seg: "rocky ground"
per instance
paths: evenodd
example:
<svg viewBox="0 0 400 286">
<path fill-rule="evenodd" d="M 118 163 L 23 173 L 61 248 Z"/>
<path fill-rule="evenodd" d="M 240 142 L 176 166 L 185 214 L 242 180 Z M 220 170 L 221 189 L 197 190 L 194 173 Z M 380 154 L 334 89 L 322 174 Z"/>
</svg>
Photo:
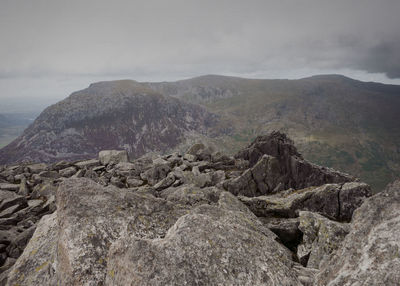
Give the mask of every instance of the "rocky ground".
<svg viewBox="0 0 400 286">
<path fill-rule="evenodd" d="M 372 197 L 369 186 L 346 174 L 312 164 L 302 158 L 291 141 L 284 134 L 273 132 L 256 140 L 232 158 L 199 143 L 194 145 L 184 154 L 175 153 L 164 156 L 146 156 L 130 162 L 125 151 L 101 151 L 97 159 L 74 162 L 60 162 L 53 164 L 24 164 L 1 167 L 0 172 L 0 273 L 0 285 L 397 285 L 400 280 L 400 182 L 391 185 L 383 192 Z"/>
</svg>

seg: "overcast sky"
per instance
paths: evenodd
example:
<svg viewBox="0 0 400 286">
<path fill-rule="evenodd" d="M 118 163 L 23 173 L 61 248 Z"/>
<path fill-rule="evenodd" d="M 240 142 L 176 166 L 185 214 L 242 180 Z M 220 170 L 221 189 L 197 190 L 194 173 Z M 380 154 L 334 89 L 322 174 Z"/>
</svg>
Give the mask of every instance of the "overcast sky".
<svg viewBox="0 0 400 286">
<path fill-rule="evenodd" d="M 94 81 L 127 78 L 143 81 L 175 80 L 206 74 L 220 74 L 262 78 L 299 78 L 322 73 L 340 73 L 361 80 L 400 84 L 400 0 L 196 0 L 145 0 L 141 1 L 127 0 L 0 0 L 0 99 L 17 98 L 48 98 L 59 99 L 65 97 L 75 90 L 84 88 Z"/>
</svg>

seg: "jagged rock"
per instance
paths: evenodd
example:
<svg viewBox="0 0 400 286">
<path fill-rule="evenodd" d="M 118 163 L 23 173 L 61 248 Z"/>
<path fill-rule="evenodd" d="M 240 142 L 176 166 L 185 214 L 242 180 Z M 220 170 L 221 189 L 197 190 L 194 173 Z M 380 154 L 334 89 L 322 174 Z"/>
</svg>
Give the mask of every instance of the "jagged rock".
<svg viewBox="0 0 400 286">
<path fill-rule="evenodd" d="M 171 170 L 169 164 L 160 164 L 152 167 L 143 173 L 140 174 L 141 178 L 145 181 L 147 181 L 150 185 L 154 185 L 161 180 L 164 179 Z"/>
<path fill-rule="evenodd" d="M 101 164 L 103 165 L 107 165 L 111 163 L 118 164 L 116 163 L 124 162 L 128 162 L 128 154 L 126 150 L 104 150 L 99 152 L 99 159 Z"/>
<path fill-rule="evenodd" d="M 173 173 L 171 171 L 167 176 L 167 177 L 163 179 L 153 186 L 156 191 L 159 191 L 163 189 L 167 188 L 172 185 L 175 181 L 175 177 Z"/>
<path fill-rule="evenodd" d="M 38 174 L 41 178 L 48 179 L 56 179 L 60 178 L 60 174 L 58 172 L 54 171 L 43 171 Z"/>
<path fill-rule="evenodd" d="M 59 170 L 59 174 L 63 177 L 70 177 L 74 175 L 77 171 L 76 167 L 72 166 L 71 166 L 69 167 L 68 167 L 64 169 Z"/>
<path fill-rule="evenodd" d="M 50 214 L 52 215 L 45 216 L 40 220 L 31 240 L 25 248 L 22 254 L 10 270 L 8 276 L 7 286 L 20 285 L 20 286 L 43 285 L 57 285 L 55 273 L 56 263 L 55 259 L 57 254 L 57 240 L 58 232 L 57 213 Z"/>
<path fill-rule="evenodd" d="M 1 191 L 0 189 L 0 211 L 4 210 L 10 207 L 15 205 L 19 205 L 22 207 L 27 205 L 26 198 L 23 196 L 18 195 L 13 192 L 7 191 Z"/>
<path fill-rule="evenodd" d="M 0 190 L 10 191 L 14 191 L 14 192 L 19 190 L 20 185 L 18 184 L 1 183 L 0 186 Z"/>
<path fill-rule="evenodd" d="M 299 223 L 299 218 L 282 218 L 264 217 L 258 218 L 263 222 L 265 226 L 277 235 L 282 243 L 289 249 L 295 252 L 297 247 L 300 242 L 303 235 L 299 228 L 298 229 Z"/>
<path fill-rule="evenodd" d="M 294 142 L 288 138 L 285 134 L 276 131 L 264 136 L 259 136 L 246 148 L 238 152 L 235 156 L 235 158 L 240 158 L 249 161 L 251 167 L 255 165 L 264 154 L 266 154 L 278 158 L 290 158 L 292 155 L 302 160 L 302 157 L 294 146 Z"/>
<path fill-rule="evenodd" d="M 47 170 L 47 165 L 43 163 L 39 163 L 35 164 L 32 164 L 27 166 L 29 170 L 30 173 L 35 174 L 39 174 L 39 173 L 44 171 Z"/>
<path fill-rule="evenodd" d="M 336 184 L 327 184 L 320 187 L 313 187 L 300 190 L 290 190 L 273 195 L 267 196 L 252 197 L 239 196 L 239 199 L 249 207 L 257 216 L 264 217 L 273 217 L 292 218 L 298 216 L 298 212 L 302 210 L 318 212 L 328 217 L 341 221 L 350 221 L 354 210 L 359 206 L 364 199 L 370 196 L 370 190 L 369 186 L 363 183 L 346 183 L 342 185 Z M 345 195 L 341 196 L 342 189 L 345 194 L 352 193 L 352 196 Z"/>
<path fill-rule="evenodd" d="M 9 217 L 16 212 L 21 209 L 21 205 L 17 204 L 12 206 L 11 206 L 7 208 L 0 212 L 0 218 L 4 218 Z"/>
<path fill-rule="evenodd" d="M 76 163 L 75 162 L 75 166 L 77 166 L 77 167 L 82 169 L 87 168 L 85 169 L 92 167 L 94 167 L 100 165 L 100 161 L 96 159 L 92 159 L 90 160 L 81 161 Z"/>
<path fill-rule="evenodd" d="M 300 284 L 293 270 L 289 252 L 274 240 L 272 233 L 268 234 L 268 230 L 247 211 L 242 212 L 236 205 L 231 205 L 229 200 L 238 201 L 231 195 L 231 197 L 217 206 L 201 205 L 188 214 L 179 219 L 163 238 L 150 240 L 142 239 L 132 236 L 123 236 L 113 244 L 110 250 L 107 268 L 107 284 L 112 285 L 198 285 L 296 285 Z"/>
<path fill-rule="evenodd" d="M 321 266 L 321 272 L 317 275 L 315 285 L 319 286 L 360 285 L 382 285 L 390 286 L 398 285 L 400 280 L 400 258 L 399 254 L 400 244 L 400 181 L 396 181 L 395 183 L 391 184 L 383 191 L 364 201 L 361 207 L 354 212 L 350 233 L 346 237 L 343 242 L 341 247 L 327 260 Z"/>
<path fill-rule="evenodd" d="M 353 177 L 333 170 L 315 165 L 303 159 L 294 146 L 293 142 L 287 138 L 285 134 L 278 132 L 272 132 L 270 135 L 257 137 L 253 143 L 248 147 L 237 154 L 235 158 L 249 161 L 251 169 L 247 171 L 243 174 L 244 178 L 225 183 L 225 188 L 232 193 L 247 196 L 251 195 L 256 196 L 263 195 L 291 188 L 300 189 L 330 183 L 341 183 L 354 181 Z M 235 185 L 239 182 L 239 186 Z"/>
<path fill-rule="evenodd" d="M 34 199 L 43 198 L 47 199 L 56 194 L 57 186 L 56 186 L 52 183 L 42 183 L 44 184 L 39 184 L 34 187 L 31 194 L 31 198 Z"/>
<path fill-rule="evenodd" d="M 36 226 L 31 226 L 31 227 L 16 236 L 11 243 L 7 248 L 7 252 L 10 257 L 14 258 L 18 258 L 23 251 L 29 240 L 32 236 L 36 228 Z"/>
<path fill-rule="evenodd" d="M 129 188 L 130 187 L 138 187 L 142 185 L 143 185 L 144 182 L 141 180 L 136 178 L 130 177 L 128 177 L 126 181 Z"/>
<path fill-rule="evenodd" d="M 196 161 L 196 156 L 191 154 L 185 154 L 183 157 L 183 159 L 187 160 L 188 162 L 192 162 Z"/>
<path fill-rule="evenodd" d="M 60 161 L 52 165 L 51 168 L 52 170 L 59 171 L 63 169 L 65 169 L 72 166 L 72 163 L 71 162 L 63 161 L 65 160 L 61 161 Z"/>
<path fill-rule="evenodd" d="M 297 253 L 299 260 L 304 265 L 310 268 L 318 269 L 321 262 L 328 257 L 331 253 L 339 248 L 340 244 L 349 232 L 350 228 L 349 224 L 336 222 L 328 219 L 316 213 L 305 211 L 301 211 L 299 214 L 299 221 L 300 223 L 298 227 L 303 234 L 303 238 L 301 244 L 298 246 Z"/>
<path fill-rule="evenodd" d="M 26 178 L 24 176 L 21 180 L 18 192 L 17 194 L 23 196 L 27 196 L 29 194 L 29 190 L 27 184 Z"/>
</svg>

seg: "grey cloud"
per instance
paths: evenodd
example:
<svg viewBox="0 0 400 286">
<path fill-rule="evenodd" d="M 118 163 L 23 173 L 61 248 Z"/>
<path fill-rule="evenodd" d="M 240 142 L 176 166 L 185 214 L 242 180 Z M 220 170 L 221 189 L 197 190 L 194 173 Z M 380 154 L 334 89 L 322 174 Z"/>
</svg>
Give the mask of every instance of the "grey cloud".
<svg viewBox="0 0 400 286">
<path fill-rule="evenodd" d="M 114 77 L 137 77 L 152 80 L 186 77 L 207 73 L 269 76 L 291 74 L 295 71 L 301 76 L 301 71 L 305 69 L 319 71 L 341 70 L 345 69 L 385 74 L 390 78 L 400 78 L 399 44 L 398 29 L 400 25 L 400 0 L 302 0 L 251 0 L 247 1 L 231 0 L 159 0 L 137 1 L 117 0 L 113 1 L 99 0 L 45 0 L 25 1 L 1 0 L 0 5 L 0 78 L 61 76 Z"/>
</svg>

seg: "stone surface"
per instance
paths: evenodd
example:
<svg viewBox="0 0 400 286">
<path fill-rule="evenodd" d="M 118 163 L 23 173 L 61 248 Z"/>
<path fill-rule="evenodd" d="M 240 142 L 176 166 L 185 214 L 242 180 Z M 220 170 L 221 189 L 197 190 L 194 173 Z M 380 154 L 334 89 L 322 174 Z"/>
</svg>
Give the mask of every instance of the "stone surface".
<svg viewBox="0 0 400 286">
<path fill-rule="evenodd" d="M 63 177 L 70 177 L 74 175 L 77 171 L 76 167 L 72 166 L 71 166 L 69 167 L 68 167 L 64 169 L 59 170 L 59 174 Z"/>
<path fill-rule="evenodd" d="M 353 212 L 363 200 L 370 196 L 370 190 L 369 186 L 363 183 L 346 183 L 342 185 L 336 184 L 328 184 L 318 187 L 314 187 L 298 190 L 290 190 L 269 196 L 250 197 L 240 196 L 239 199 L 247 205 L 257 216 L 264 217 L 275 217 L 292 218 L 298 216 L 298 212 L 302 210 L 318 212 L 336 220 L 350 222 Z M 340 195 L 344 187 L 345 193 L 351 192 L 352 196 Z M 351 202 L 357 202 L 354 204 Z"/>
<path fill-rule="evenodd" d="M 249 194 L 256 196 L 263 195 L 291 188 L 300 189 L 330 183 L 341 183 L 354 181 L 354 177 L 323 167 L 318 166 L 303 159 L 294 146 L 293 142 L 284 134 L 279 132 L 273 132 L 266 136 L 259 136 L 245 149 L 236 154 L 235 158 L 249 161 L 251 169 L 249 170 L 250 174 L 244 174 L 245 178 L 241 180 L 239 186 L 235 185 L 238 183 L 236 178 L 232 183 L 226 183 L 225 188 L 235 194 L 250 196 Z"/>
<path fill-rule="evenodd" d="M 341 248 L 331 256 L 331 258 L 321 265 L 321 271 L 317 276 L 315 285 L 322 286 L 373 285 L 392 286 L 399 285 L 400 277 L 400 197 L 400 181 L 396 181 L 395 183 L 391 184 L 382 192 L 368 199 L 355 211 L 352 222 L 350 232 L 343 241 Z"/>
<path fill-rule="evenodd" d="M 133 193 L 126 189 L 120 189 L 110 186 L 105 188 L 88 179 L 82 178 L 78 179 L 72 178 L 63 182 L 60 186 L 57 193 L 57 208 L 59 229 L 57 275 L 60 285 L 101 285 L 105 281 L 108 251 L 111 244 L 124 233 L 132 233 L 137 237 L 152 239 L 162 237 L 178 218 L 184 214 L 186 208 L 178 207 L 167 201 L 147 195 Z"/>
<path fill-rule="evenodd" d="M 289 252 L 277 243 L 271 236 L 265 235 L 266 230 L 256 219 L 252 225 L 252 214 L 232 208 L 228 209 L 222 207 L 203 205 L 195 209 L 190 213 L 180 218 L 168 232 L 165 237 L 157 239 L 142 239 L 135 237 L 123 237 L 115 242 L 110 249 L 107 271 L 107 284 L 112 285 L 272 285 L 296 285 L 300 284 L 292 268 L 292 263 Z"/>
<path fill-rule="evenodd" d="M 112 163 L 116 164 L 122 162 L 128 162 L 128 154 L 126 150 L 104 150 L 99 152 L 99 157 L 98 155 L 101 164 L 103 165 L 107 165 L 111 163 Z"/>
<path fill-rule="evenodd" d="M 323 260 L 328 258 L 331 253 L 339 248 L 340 244 L 349 232 L 350 228 L 349 224 L 332 221 L 316 213 L 305 211 L 301 211 L 299 214 L 299 229 L 303 234 L 301 243 L 298 247 L 297 254 L 300 262 L 309 268 L 319 269 L 319 265 Z"/>
<path fill-rule="evenodd" d="M 57 252 L 57 237 L 58 233 L 57 220 L 57 212 L 43 217 L 39 223 L 37 228 L 28 244 L 19 258 L 10 270 L 8 279 L 7 286 L 22 285 L 30 286 L 33 285 L 56 285 L 55 273 L 56 265 L 55 259 Z"/>
</svg>

